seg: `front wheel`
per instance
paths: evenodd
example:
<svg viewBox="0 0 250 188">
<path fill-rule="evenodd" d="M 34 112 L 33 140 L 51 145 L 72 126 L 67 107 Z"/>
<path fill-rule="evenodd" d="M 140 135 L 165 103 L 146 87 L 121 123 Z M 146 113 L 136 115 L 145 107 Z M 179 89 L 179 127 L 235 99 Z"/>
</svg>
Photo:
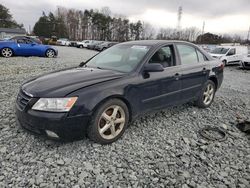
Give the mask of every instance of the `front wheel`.
<svg viewBox="0 0 250 188">
<path fill-rule="evenodd" d="M 129 116 L 128 108 L 127 107 L 125 103 L 118 99 L 111 99 L 106 102 L 99 107 L 96 111 L 93 116 L 90 124 L 88 128 L 88 137 L 95 142 L 102 144 L 109 144 L 115 141 L 120 138 L 123 134 L 128 124 Z"/>
<path fill-rule="evenodd" d="M 202 90 L 201 94 L 197 100 L 196 103 L 197 106 L 201 108 L 205 108 L 209 107 L 212 103 L 213 102 L 216 90 L 214 82 L 210 80 L 208 80 L 204 86 Z"/>
<path fill-rule="evenodd" d="M 52 49 L 48 49 L 45 54 L 45 56 L 49 58 L 53 58 L 56 57 L 56 54 L 54 50 Z"/>
<path fill-rule="evenodd" d="M 8 58 L 13 56 L 13 50 L 9 48 L 5 47 L 7 48 L 3 48 L 1 51 L 1 55 L 4 57 Z"/>
<path fill-rule="evenodd" d="M 228 65 L 227 60 L 224 60 L 222 61 L 225 67 L 226 66 Z"/>
</svg>

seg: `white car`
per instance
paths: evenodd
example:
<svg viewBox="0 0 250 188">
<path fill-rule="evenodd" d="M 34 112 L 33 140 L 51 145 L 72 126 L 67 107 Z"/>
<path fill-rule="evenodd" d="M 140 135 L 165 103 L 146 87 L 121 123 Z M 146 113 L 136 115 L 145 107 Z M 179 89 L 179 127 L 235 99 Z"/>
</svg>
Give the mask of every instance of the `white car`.
<svg viewBox="0 0 250 188">
<path fill-rule="evenodd" d="M 241 62 L 241 66 L 245 69 L 250 69 L 250 53 L 248 56 L 244 57 L 242 61 Z"/>
<path fill-rule="evenodd" d="M 86 48 L 88 45 L 93 43 L 95 41 L 93 40 L 84 40 L 80 42 L 77 42 L 77 47 L 80 48 Z"/>
<path fill-rule="evenodd" d="M 221 60 L 224 64 L 225 65 L 227 65 L 231 63 L 240 62 L 243 60 L 243 57 L 247 56 L 248 52 L 248 48 L 244 46 L 218 46 L 218 47 L 211 51 L 210 55 L 215 58 L 217 58 Z"/>
<path fill-rule="evenodd" d="M 70 44 L 70 43 L 69 39 L 65 38 L 59 38 L 57 41 L 57 45 L 65 46 L 69 46 Z"/>
</svg>

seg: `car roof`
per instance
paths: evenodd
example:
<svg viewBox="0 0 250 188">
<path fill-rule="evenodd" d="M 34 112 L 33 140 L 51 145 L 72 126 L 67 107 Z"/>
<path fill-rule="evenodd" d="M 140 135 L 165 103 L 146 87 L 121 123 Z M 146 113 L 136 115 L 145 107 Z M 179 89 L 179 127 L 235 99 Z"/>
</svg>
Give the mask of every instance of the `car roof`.
<svg viewBox="0 0 250 188">
<path fill-rule="evenodd" d="M 174 40 L 139 40 L 135 41 L 132 41 L 120 43 L 122 44 L 137 45 L 153 46 L 164 44 L 171 43 L 183 43 L 190 44 L 194 45 L 192 43 L 184 41 Z"/>
</svg>

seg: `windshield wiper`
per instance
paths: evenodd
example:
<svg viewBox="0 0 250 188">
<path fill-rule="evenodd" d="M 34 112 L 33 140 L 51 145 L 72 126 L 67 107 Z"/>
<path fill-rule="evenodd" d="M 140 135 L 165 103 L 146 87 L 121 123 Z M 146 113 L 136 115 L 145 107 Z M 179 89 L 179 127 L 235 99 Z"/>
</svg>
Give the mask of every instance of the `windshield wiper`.
<svg viewBox="0 0 250 188">
<path fill-rule="evenodd" d="M 87 67 L 86 63 L 88 62 L 84 62 L 84 61 L 80 63 L 79 66 L 79 67 L 83 67 L 85 64 L 85 67 Z"/>
</svg>

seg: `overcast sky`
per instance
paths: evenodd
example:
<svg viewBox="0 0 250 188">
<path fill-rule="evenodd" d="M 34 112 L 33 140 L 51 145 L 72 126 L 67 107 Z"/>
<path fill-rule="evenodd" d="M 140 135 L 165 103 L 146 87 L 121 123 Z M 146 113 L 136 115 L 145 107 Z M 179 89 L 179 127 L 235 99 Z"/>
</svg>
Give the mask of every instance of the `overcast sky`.
<svg viewBox="0 0 250 188">
<path fill-rule="evenodd" d="M 177 23 L 177 11 L 179 6 L 183 6 L 183 12 L 181 24 L 182 28 L 194 26 L 201 29 L 204 21 L 206 22 L 205 32 L 212 32 L 220 34 L 227 33 L 231 34 L 236 33 L 246 37 L 248 29 L 250 25 L 250 0 L 0 0 L 0 3 L 9 8 L 14 17 L 19 23 L 23 23 L 26 28 L 33 27 L 35 23 L 41 15 L 43 11 L 47 12 L 51 11 L 54 12 L 57 6 L 63 6 L 67 8 L 73 8 L 82 10 L 87 9 L 99 9 L 105 6 L 109 7 L 113 14 L 120 14 L 128 17 L 132 21 L 140 20 L 148 22 L 157 28 L 162 27 L 176 27 Z"/>
</svg>

